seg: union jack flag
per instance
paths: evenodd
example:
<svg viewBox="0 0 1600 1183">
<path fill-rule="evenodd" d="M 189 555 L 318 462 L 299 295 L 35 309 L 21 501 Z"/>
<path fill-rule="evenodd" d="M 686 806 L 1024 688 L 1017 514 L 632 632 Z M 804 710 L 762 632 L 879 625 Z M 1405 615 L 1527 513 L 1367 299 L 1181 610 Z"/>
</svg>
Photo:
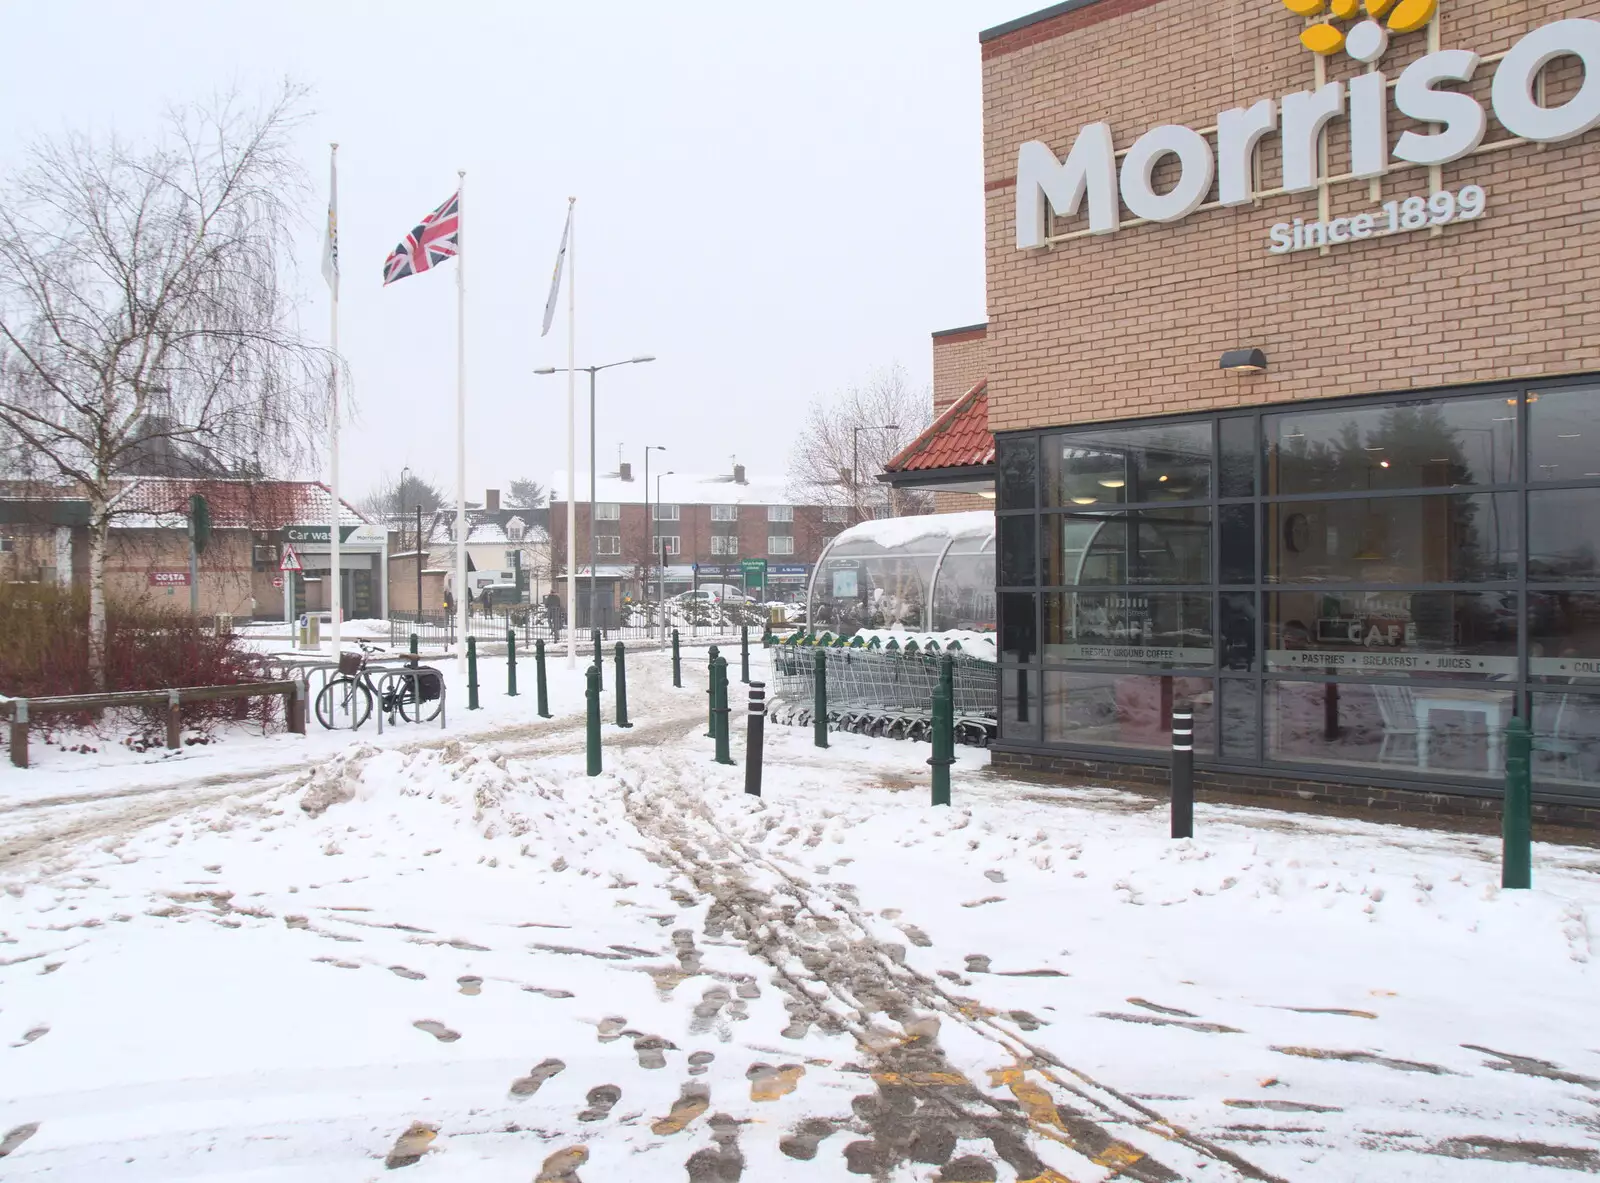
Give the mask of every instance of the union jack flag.
<svg viewBox="0 0 1600 1183">
<path fill-rule="evenodd" d="M 460 215 L 460 195 L 459 191 L 438 208 L 427 215 L 396 247 L 386 260 L 384 267 L 384 286 L 399 279 L 425 271 L 455 256 L 459 251 Z"/>
</svg>

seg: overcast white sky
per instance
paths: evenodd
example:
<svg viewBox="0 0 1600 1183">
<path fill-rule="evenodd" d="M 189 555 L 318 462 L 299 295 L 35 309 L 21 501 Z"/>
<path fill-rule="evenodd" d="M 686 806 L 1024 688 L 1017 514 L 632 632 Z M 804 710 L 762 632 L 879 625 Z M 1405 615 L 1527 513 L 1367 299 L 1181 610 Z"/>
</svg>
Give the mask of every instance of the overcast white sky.
<svg viewBox="0 0 1600 1183">
<path fill-rule="evenodd" d="M 807 401 L 900 361 L 919 385 L 930 380 L 929 332 L 984 319 L 978 30 L 1041 7 L 1029 0 L 822 0 L 793 5 L 703 0 L 688 3 L 410 2 L 106 0 L 3 3 L 7 67 L 0 75 L 0 167 L 13 168 L 26 140 L 70 126 L 151 135 L 164 105 L 235 85 L 253 95 L 288 74 L 315 88 L 302 153 L 316 188 L 298 261 L 308 331 L 327 334 L 326 291 L 317 272 L 329 140 L 340 142 L 341 336 L 360 405 L 345 435 L 343 492 L 355 498 L 408 464 L 450 490 L 454 486 L 455 264 L 382 288 L 381 263 L 394 244 L 468 172 L 468 495 L 564 467 L 565 376 L 533 377 L 535 366 L 566 364 L 566 301 L 548 338 L 537 334 L 568 194 L 578 196 L 578 365 L 653 352 L 659 361 L 601 374 L 598 441 L 603 468 L 614 468 L 619 443 L 636 465 L 646 444 L 664 444 L 673 470 L 724 471 L 735 453 L 753 472 L 779 478 Z M 580 396 L 580 467 L 587 453 Z"/>
</svg>

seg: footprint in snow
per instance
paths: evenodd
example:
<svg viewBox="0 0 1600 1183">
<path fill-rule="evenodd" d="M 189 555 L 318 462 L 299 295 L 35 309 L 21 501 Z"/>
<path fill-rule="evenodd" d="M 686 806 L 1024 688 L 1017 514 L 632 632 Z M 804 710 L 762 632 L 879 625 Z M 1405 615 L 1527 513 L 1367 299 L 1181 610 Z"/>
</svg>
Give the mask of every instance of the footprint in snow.
<svg viewBox="0 0 1600 1183">
<path fill-rule="evenodd" d="M 690 1075 L 704 1075 L 715 1058 L 714 1053 L 706 1051 L 699 1051 L 691 1054 L 688 1058 Z"/>
<path fill-rule="evenodd" d="M 828 1119 L 812 1118 L 804 1121 L 791 1133 L 779 1140 L 779 1149 L 784 1155 L 792 1159 L 810 1161 L 814 1159 L 821 1143 L 840 1129 L 839 1124 Z"/>
<path fill-rule="evenodd" d="M 612 1042 L 620 1038 L 627 1025 L 627 1018 L 618 1016 L 612 1016 L 601 1020 L 597 1025 L 597 1032 L 600 1042 Z"/>
<path fill-rule="evenodd" d="M 984 872 L 985 877 L 991 881 L 997 883 L 1002 883 L 1006 881 L 1006 877 L 1004 871 L 997 870 L 988 870 Z"/>
<path fill-rule="evenodd" d="M 439 1125 L 415 1121 L 406 1131 L 399 1136 L 385 1160 L 385 1168 L 392 1169 L 413 1165 L 421 1159 L 437 1136 Z"/>
<path fill-rule="evenodd" d="M 39 1128 L 39 1123 L 33 1122 L 14 1127 L 0 1141 L 0 1158 L 4 1158 L 13 1152 L 36 1133 Z"/>
<path fill-rule="evenodd" d="M 751 1100 L 755 1102 L 775 1101 L 794 1091 L 805 1070 L 801 1065 L 787 1064 L 777 1067 L 757 1062 L 747 1070 L 747 1077 L 751 1082 Z"/>
<path fill-rule="evenodd" d="M 931 947 L 933 943 L 924 931 L 914 924 L 901 925 L 901 930 L 912 944 L 918 947 Z"/>
<path fill-rule="evenodd" d="M 668 1116 L 652 1122 L 652 1132 L 659 1136 L 667 1136 L 678 1133 L 694 1120 L 706 1112 L 709 1107 L 709 1090 L 704 1084 L 688 1083 L 682 1087 L 680 1098 L 673 1103 Z"/>
<path fill-rule="evenodd" d="M 15 1048 L 24 1047 L 42 1037 L 50 1031 L 49 1025 L 39 1025 L 25 1032 L 20 1042 L 10 1045 Z"/>
<path fill-rule="evenodd" d="M 457 980 L 460 993 L 469 996 L 477 996 L 482 992 L 483 979 L 478 976 L 461 976 Z"/>
<path fill-rule="evenodd" d="M 710 1119 L 711 1134 L 714 1145 L 697 1151 L 685 1163 L 689 1183 L 738 1183 L 742 1178 L 745 1161 L 737 1143 L 738 1122 L 729 1115 L 719 1113 Z"/>
<path fill-rule="evenodd" d="M 443 1024 L 433 1020 L 421 1020 L 413 1023 L 414 1027 L 433 1036 L 439 1041 L 445 1043 L 454 1042 L 460 1038 L 460 1033 L 449 1028 Z"/>
<path fill-rule="evenodd" d="M 694 1007 L 690 1027 L 691 1034 L 703 1034 L 711 1029 L 721 1011 L 730 1002 L 730 995 L 726 988 L 714 985 L 705 991 L 701 1002 Z"/>
<path fill-rule="evenodd" d="M 527 1075 L 512 1082 L 509 1091 L 511 1096 L 519 1098 L 531 1096 L 549 1079 L 563 1071 L 566 1066 L 563 1061 L 553 1058 L 547 1058 L 536 1067 Z"/>
<path fill-rule="evenodd" d="M 534 1183 L 582 1183 L 575 1171 L 588 1161 L 589 1153 L 586 1147 L 579 1145 L 555 1151 L 545 1159 Z"/>
<path fill-rule="evenodd" d="M 389 971 L 398 976 L 408 980 L 423 980 L 427 977 L 424 973 L 410 969 L 401 965 L 389 966 Z"/>
<path fill-rule="evenodd" d="M 635 1035 L 633 1045 L 642 1069 L 663 1069 L 666 1065 L 665 1050 L 677 1050 L 676 1045 L 661 1037 L 650 1035 Z"/>
<path fill-rule="evenodd" d="M 596 1122 L 606 1118 L 621 1098 L 622 1090 L 616 1086 L 608 1084 L 594 1087 L 587 1093 L 586 1098 L 589 1107 L 580 1113 L 578 1120 L 582 1122 Z"/>
<path fill-rule="evenodd" d="M 965 968 L 967 973 L 978 974 L 985 974 L 991 972 L 991 958 L 987 955 L 976 954 L 967 955 L 965 959 L 966 963 Z"/>
</svg>

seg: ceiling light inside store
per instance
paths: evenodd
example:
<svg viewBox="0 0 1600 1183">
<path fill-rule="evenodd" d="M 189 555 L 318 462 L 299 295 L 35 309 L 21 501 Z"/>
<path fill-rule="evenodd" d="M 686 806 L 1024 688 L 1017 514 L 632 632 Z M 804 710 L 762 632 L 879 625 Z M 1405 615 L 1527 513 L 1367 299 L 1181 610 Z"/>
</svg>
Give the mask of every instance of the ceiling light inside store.
<svg viewBox="0 0 1600 1183">
<path fill-rule="evenodd" d="M 1390 461 L 1386 460 L 1380 461 L 1380 467 L 1384 468 L 1386 469 L 1390 467 Z"/>
<path fill-rule="evenodd" d="M 1098 499 L 1094 497 L 1073 497 L 1071 499 L 1074 504 L 1081 505 L 1088 505 L 1096 503 Z"/>
<path fill-rule="evenodd" d="M 1515 421 L 1514 417 L 1508 417 L 1497 417 L 1492 420 L 1494 422 L 1513 422 Z"/>
<path fill-rule="evenodd" d="M 1123 488 L 1126 484 L 1125 480 L 1118 478 L 1103 478 L 1098 481 L 1098 484 L 1105 488 L 1114 489 Z"/>
<path fill-rule="evenodd" d="M 1564 439 L 1574 439 L 1581 438 L 1581 433 L 1560 433 L 1557 438 Z"/>
<path fill-rule="evenodd" d="M 1163 474 L 1158 477 L 1158 482 L 1163 483 L 1167 482 L 1169 479 L 1168 475 Z"/>
</svg>

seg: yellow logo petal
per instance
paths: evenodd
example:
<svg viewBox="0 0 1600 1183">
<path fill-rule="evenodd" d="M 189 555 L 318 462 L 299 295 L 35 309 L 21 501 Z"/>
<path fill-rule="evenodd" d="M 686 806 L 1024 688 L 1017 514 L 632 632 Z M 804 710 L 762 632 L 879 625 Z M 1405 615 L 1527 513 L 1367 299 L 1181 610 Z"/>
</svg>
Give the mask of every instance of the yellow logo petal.
<svg viewBox="0 0 1600 1183">
<path fill-rule="evenodd" d="M 1322 12 L 1325 6 L 1325 0 L 1283 0 L 1284 5 L 1292 12 L 1302 17 L 1312 17 Z"/>
<path fill-rule="evenodd" d="M 1366 0 L 1364 7 L 1369 16 L 1380 19 L 1393 5 L 1396 0 Z"/>
<path fill-rule="evenodd" d="M 1437 10 L 1437 0 L 1399 0 L 1387 22 L 1388 29 L 1398 33 L 1407 33 L 1423 27 L 1431 20 Z"/>
<path fill-rule="evenodd" d="M 1359 0 L 1332 0 L 1331 9 L 1333 16 L 1338 19 L 1347 20 L 1356 16 L 1359 10 Z"/>
<path fill-rule="evenodd" d="M 1331 24 L 1319 23 L 1310 26 L 1303 31 L 1299 39 L 1305 48 L 1317 54 L 1328 55 L 1335 53 L 1343 46 L 1345 38 L 1343 32 Z M 1402 0 L 1404 4 L 1412 0 Z M 1429 0 L 1430 4 L 1436 0 Z"/>
</svg>

